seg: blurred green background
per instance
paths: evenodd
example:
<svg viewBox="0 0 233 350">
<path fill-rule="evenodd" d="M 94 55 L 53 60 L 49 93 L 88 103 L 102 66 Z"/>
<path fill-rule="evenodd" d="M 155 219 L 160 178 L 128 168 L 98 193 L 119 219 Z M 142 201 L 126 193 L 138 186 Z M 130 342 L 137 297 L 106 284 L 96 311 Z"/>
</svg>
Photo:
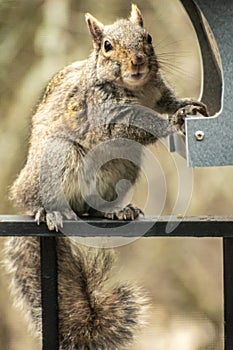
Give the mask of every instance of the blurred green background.
<svg viewBox="0 0 233 350">
<path fill-rule="evenodd" d="M 85 12 L 89 12 L 106 24 L 113 22 L 116 18 L 129 16 L 131 2 L 127 0 L 32 0 L 0 0 L 0 173 L 0 214 L 7 214 L 19 212 L 8 199 L 8 189 L 25 162 L 30 126 L 30 116 L 44 86 L 53 74 L 65 65 L 77 60 L 86 58 L 91 51 L 92 45 L 84 18 Z M 152 304 L 147 326 L 139 335 L 137 341 L 129 350 L 223 350 L 222 249 L 221 239 L 141 239 L 118 248 L 119 256 L 117 268 L 113 271 L 114 279 L 135 281 L 144 288 L 151 298 Z M 191 193 L 190 202 L 187 198 L 182 213 L 186 210 L 186 215 L 232 215 L 232 171 L 229 167 L 196 169 L 187 173 L 185 160 L 173 157 L 162 143 L 149 147 L 162 170 L 157 174 L 152 163 L 150 173 L 142 176 L 134 191 L 134 201 L 141 208 L 145 207 L 148 189 L 148 180 L 150 185 L 159 188 L 164 180 L 166 185 L 166 198 L 162 214 L 168 215 L 172 212 L 177 196 L 183 191 L 178 189 L 178 178 L 184 176 L 184 191 Z M 180 97 L 198 97 L 200 89 L 200 62 L 195 34 L 185 13 L 177 0 L 138 0 L 137 4 L 142 11 L 146 27 L 152 34 L 155 48 L 160 60 L 163 74 Z M 37 350 L 41 348 L 29 332 L 20 312 L 14 309 L 8 290 L 8 279 L 3 269 L 0 270 L 0 350 Z M 144 212 L 149 215 L 161 214 L 158 203 L 162 198 L 150 197 L 150 205 Z M 5 239 L 0 238 L 1 246 Z"/>
</svg>

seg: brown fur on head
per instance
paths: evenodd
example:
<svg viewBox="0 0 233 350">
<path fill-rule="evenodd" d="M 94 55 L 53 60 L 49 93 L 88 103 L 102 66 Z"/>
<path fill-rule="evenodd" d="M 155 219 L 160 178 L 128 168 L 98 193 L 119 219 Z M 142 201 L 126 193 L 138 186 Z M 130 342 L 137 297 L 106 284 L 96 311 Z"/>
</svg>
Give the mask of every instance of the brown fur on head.
<svg viewBox="0 0 233 350">
<path fill-rule="evenodd" d="M 86 21 L 92 37 L 94 49 L 96 54 L 97 66 L 97 78 L 103 81 L 109 81 L 114 83 L 131 89 L 140 88 L 151 79 L 157 71 L 158 65 L 152 44 L 152 39 L 150 35 L 143 27 L 143 19 L 140 11 L 136 5 L 132 4 L 131 12 L 129 18 L 117 20 L 113 25 L 105 26 L 91 15 L 86 13 Z"/>
</svg>

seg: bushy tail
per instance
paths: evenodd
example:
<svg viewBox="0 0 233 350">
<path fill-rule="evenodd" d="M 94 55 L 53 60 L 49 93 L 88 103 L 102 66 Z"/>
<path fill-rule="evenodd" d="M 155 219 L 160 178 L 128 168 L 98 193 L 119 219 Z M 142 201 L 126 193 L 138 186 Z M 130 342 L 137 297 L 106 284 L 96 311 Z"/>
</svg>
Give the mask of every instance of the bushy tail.
<svg viewBox="0 0 233 350">
<path fill-rule="evenodd" d="M 125 284 L 109 289 L 106 285 L 115 255 L 110 250 L 81 247 L 74 243 L 68 238 L 57 238 L 58 268 L 59 321 L 60 343 L 60 350 L 113 350 L 125 348 L 133 341 L 137 331 L 144 322 L 144 314 L 147 307 L 147 299 L 139 288 Z M 39 239 L 35 238 L 9 238 L 6 250 L 8 256 L 6 265 L 13 275 L 12 286 L 16 299 L 23 307 L 34 324 L 37 332 L 41 332 L 40 280 Z"/>
</svg>

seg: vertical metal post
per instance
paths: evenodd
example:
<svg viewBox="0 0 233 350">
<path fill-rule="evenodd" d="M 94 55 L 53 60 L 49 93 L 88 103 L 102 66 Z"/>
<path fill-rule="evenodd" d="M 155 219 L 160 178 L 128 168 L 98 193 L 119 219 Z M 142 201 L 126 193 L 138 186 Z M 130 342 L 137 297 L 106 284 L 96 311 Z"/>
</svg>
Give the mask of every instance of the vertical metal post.
<svg viewBox="0 0 233 350">
<path fill-rule="evenodd" d="M 233 350 L 233 238 L 223 238 L 223 249 L 224 271 L 224 318 L 225 324 L 224 322 L 225 328 L 225 350 Z"/>
<path fill-rule="evenodd" d="M 57 275 L 57 259 L 56 242 L 56 238 L 52 237 L 41 237 L 40 240 L 41 267 L 41 288 L 42 310 L 42 350 L 59 350 L 59 341 L 58 318 L 58 308 Z"/>
</svg>

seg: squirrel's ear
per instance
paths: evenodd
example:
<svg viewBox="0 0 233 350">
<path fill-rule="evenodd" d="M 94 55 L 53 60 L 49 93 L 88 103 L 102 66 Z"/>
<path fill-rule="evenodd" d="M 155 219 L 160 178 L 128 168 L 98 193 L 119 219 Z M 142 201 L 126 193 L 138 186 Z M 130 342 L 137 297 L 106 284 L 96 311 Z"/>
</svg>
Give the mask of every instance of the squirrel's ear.
<svg viewBox="0 0 233 350">
<path fill-rule="evenodd" d="M 129 16 L 129 20 L 133 23 L 140 25 L 142 28 L 143 26 L 143 20 L 141 12 L 138 8 L 137 5 L 133 4 L 132 3 L 130 18 Z"/>
<path fill-rule="evenodd" d="M 100 48 L 103 35 L 104 25 L 91 15 L 92 14 L 87 13 L 85 16 L 88 27 L 93 39 L 94 45 L 96 48 Z"/>
</svg>

